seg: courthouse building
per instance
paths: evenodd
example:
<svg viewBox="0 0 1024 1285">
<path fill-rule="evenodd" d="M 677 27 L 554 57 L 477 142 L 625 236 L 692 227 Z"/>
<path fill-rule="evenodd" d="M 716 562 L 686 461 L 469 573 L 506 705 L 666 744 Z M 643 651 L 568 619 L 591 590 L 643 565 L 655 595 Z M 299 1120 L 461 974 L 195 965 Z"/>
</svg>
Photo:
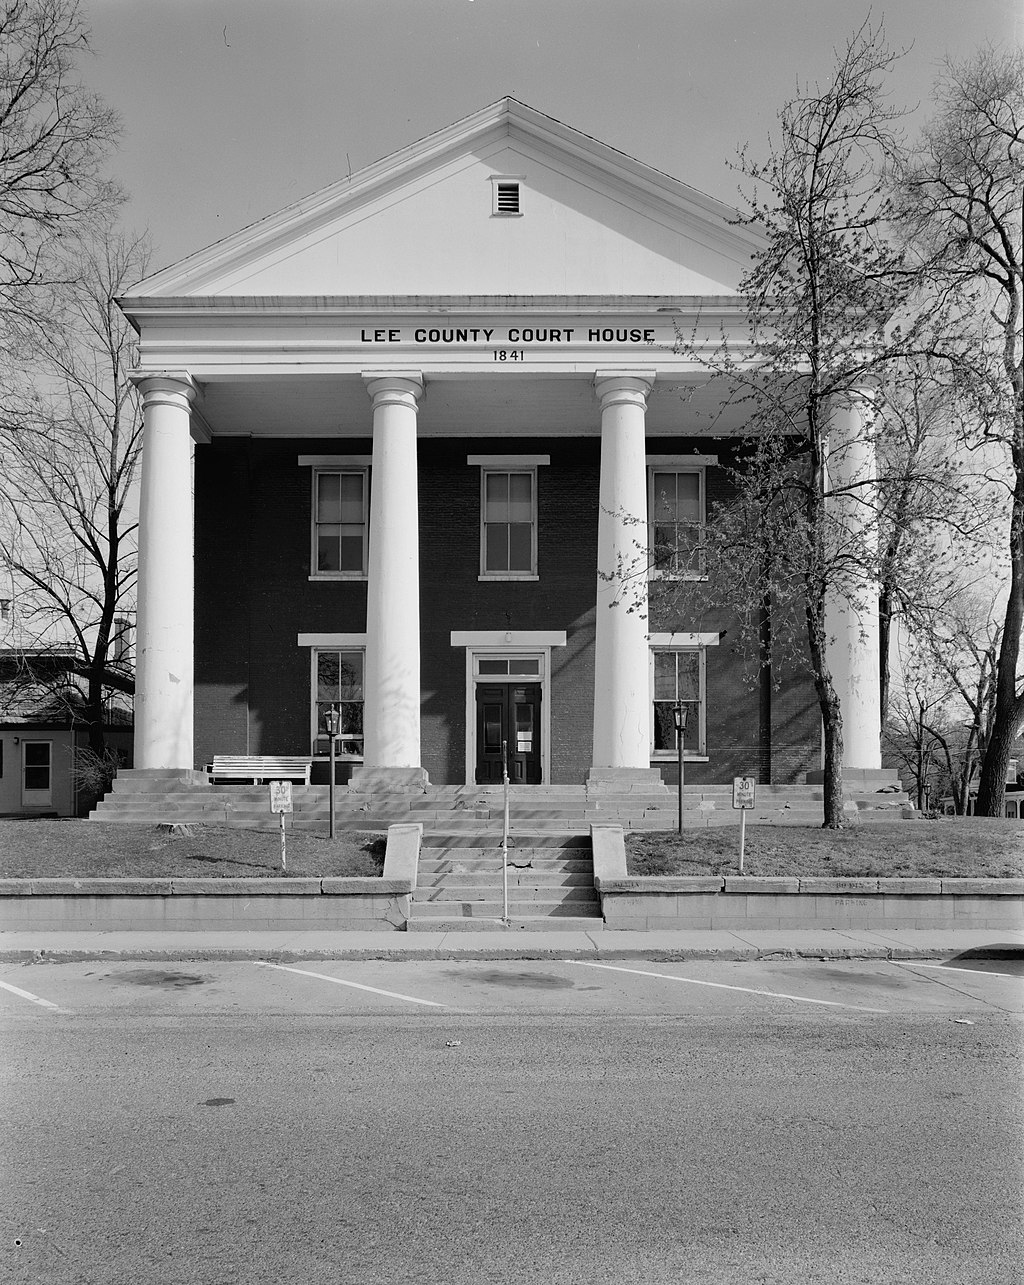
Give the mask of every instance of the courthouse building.
<svg viewBox="0 0 1024 1285">
<path fill-rule="evenodd" d="M 687 782 L 725 782 L 739 774 L 787 784 L 820 767 L 820 720 L 808 673 L 776 671 L 743 651 L 739 626 L 725 613 L 688 616 L 686 582 L 701 576 L 701 526 L 727 490 L 727 467 L 744 426 L 741 407 L 676 345 L 678 333 L 746 341 L 745 313 L 737 288 L 755 247 L 729 207 L 508 97 L 140 283 L 120 304 L 140 333 L 139 389 L 144 403 L 135 768 L 200 769 L 217 754 L 313 754 L 315 780 L 326 780 L 325 710 L 340 710 L 342 776 L 371 784 L 474 784 L 501 780 L 501 743 L 508 743 L 513 780 L 528 784 L 624 783 L 675 775 L 674 705 L 684 702 Z M 834 663 L 844 707 L 848 767 L 878 768 L 877 656 L 868 622 L 840 617 Z M 645 605 L 655 579 L 672 604 L 648 615 Z M 858 410 L 838 407 L 848 430 Z"/>
</svg>

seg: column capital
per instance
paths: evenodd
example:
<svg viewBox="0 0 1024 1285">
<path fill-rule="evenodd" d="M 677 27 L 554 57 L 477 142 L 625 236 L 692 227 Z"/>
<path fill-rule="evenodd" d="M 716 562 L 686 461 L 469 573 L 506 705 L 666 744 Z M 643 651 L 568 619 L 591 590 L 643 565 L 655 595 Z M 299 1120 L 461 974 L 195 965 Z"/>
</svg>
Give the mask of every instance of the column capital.
<svg viewBox="0 0 1024 1285">
<path fill-rule="evenodd" d="M 163 371 L 161 372 L 135 372 L 130 377 L 131 381 L 137 388 L 142 398 L 144 407 L 155 405 L 169 405 L 188 410 L 194 402 L 198 392 L 197 386 L 189 373 L 185 371 Z"/>
<path fill-rule="evenodd" d="M 386 372 L 364 371 L 362 377 L 368 393 L 372 400 L 374 409 L 379 406 L 391 404 L 403 405 L 415 410 L 424 390 L 424 381 L 421 373 L 417 371 L 399 372 Z"/>
<path fill-rule="evenodd" d="M 646 400 L 657 378 L 657 370 L 649 369 L 598 372 L 595 377 L 594 386 L 603 410 L 607 407 L 619 404 L 630 404 L 646 410 Z"/>
</svg>

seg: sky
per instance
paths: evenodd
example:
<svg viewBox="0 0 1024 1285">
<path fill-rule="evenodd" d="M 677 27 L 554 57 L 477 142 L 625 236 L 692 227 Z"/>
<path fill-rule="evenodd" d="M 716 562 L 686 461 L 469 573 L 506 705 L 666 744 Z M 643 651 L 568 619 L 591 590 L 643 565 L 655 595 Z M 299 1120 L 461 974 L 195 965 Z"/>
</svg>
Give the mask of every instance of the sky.
<svg viewBox="0 0 1024 1285">
<path fill-rule="evenodd" d="M 835 54 L 864 20 L 883 21 L 889 45 L 906 50 L 891 81 L 892 102 L 913 109 L 905 125 L 911 138 L 923 119 L 943 59 L 962 59 L 982 45 L 1024 44 L 1024 7 L 1019 0 L 893 0 L 873 8 L 856 0 L 81 0 L 94 52 L 80 61 L 80 76 L 122 116 L 123 136 L 110 168 L 131 195 L 124 222 L 152 238 L 152 270 L 169 265 L 508 94 L 711 195 L 736 205 L 739 177 L 728 168 L 741 144 L 762 156 L 779 107 L 803 85 L 829 80 Z"/>
</svg>

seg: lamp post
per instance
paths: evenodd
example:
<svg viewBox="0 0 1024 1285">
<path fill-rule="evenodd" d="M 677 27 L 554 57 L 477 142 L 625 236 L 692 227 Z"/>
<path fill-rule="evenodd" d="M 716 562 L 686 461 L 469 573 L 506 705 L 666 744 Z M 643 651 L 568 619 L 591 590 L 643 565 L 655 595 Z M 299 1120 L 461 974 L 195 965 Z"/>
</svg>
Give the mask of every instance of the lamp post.
<svg viewBox="0 0 1024 1285">
<path fill-rule="evenodd" d="M 336 762 L 336 740 L 340 723 L 340 714 L 336 706 L 332 706 L 324 713 L 324 724 L 329 740 L 329 838 L 333 839 L 335 835 L 335 784 Z"/>
<path fill-rule="evenodd" d="M 682 836 L 683 824 L 683 801 L 684 779 L 683 752 L 683 739 L 686 727 L 687 708 L 682 701 L 677 701 L 673 709 L 673 717 L 676 733 L 678 769 L 678 834 Z"/>
</svg>

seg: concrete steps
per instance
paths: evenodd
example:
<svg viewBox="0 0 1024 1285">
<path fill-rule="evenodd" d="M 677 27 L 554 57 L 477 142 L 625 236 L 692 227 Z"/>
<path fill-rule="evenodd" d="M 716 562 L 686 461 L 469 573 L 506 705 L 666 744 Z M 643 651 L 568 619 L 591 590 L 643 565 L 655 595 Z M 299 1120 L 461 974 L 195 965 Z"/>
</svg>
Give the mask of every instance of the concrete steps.
<svg viewBox="0 0 1024 1285">
<path fill-rule="evenodd" d="M 154 824 L 167 821 L 277 829 L 279 821 L 270 811 L 267 785 L 225 784 L 211 785 L 203 772 L 127 771 L 115 778 L 112 791 L 96 806 L 91 819 L 115 823 Z M 587 832 L 591 824 L 621 824 L 625 829 L 668 830 L 678 825 L 678 799 L 672 788 L 653 789 L 647 784 L 616 794 L 589 790 L 585 785 L 511 787 L 510 821 L 514 834 L 556 834 L 569 831 Z M 503 793 L 500 787 L 447 786 L 383 795 L 338 787 L 335 804 L 336 825 L 342 831 L 383 831 L 391 824 L 422 823 L 426 832 L 466 836 L 490 835 L 502 826 Z M 747 813 L 747 824 L 821 825 L 821 785 L 757 786 L 757 807 Z M 686 829 L 738 825 L 738 815 L 731 807 L 732 784 L 685 786 L 683 824 Z M 854 779 L 847 793 L 848 806 L 862 822 L 901 816 L 909 801 L 903 792 L 886 792 Z M 329 821 L 328 786 L 293 784 L 289 826 L 296 829 L 328 829 Z"/>
<path fill-rule="evenodd" d="M 603 927 L 600 904 L 593 882 L 593 863 L 589 841 L 584 835 L 531 836 L 531 846 L 510 847 L 507 876 L 510 927 L 568 930 L 582 926 L 593 929 Z M 475 931 L 501 923 L 504 906 L 502 860 L 499 834 L 496 841 L 461 845 L 448 842 L 449 836 L 431 836 L 421 848 L 417 879 L 408 931 Z"/>
</svg>

